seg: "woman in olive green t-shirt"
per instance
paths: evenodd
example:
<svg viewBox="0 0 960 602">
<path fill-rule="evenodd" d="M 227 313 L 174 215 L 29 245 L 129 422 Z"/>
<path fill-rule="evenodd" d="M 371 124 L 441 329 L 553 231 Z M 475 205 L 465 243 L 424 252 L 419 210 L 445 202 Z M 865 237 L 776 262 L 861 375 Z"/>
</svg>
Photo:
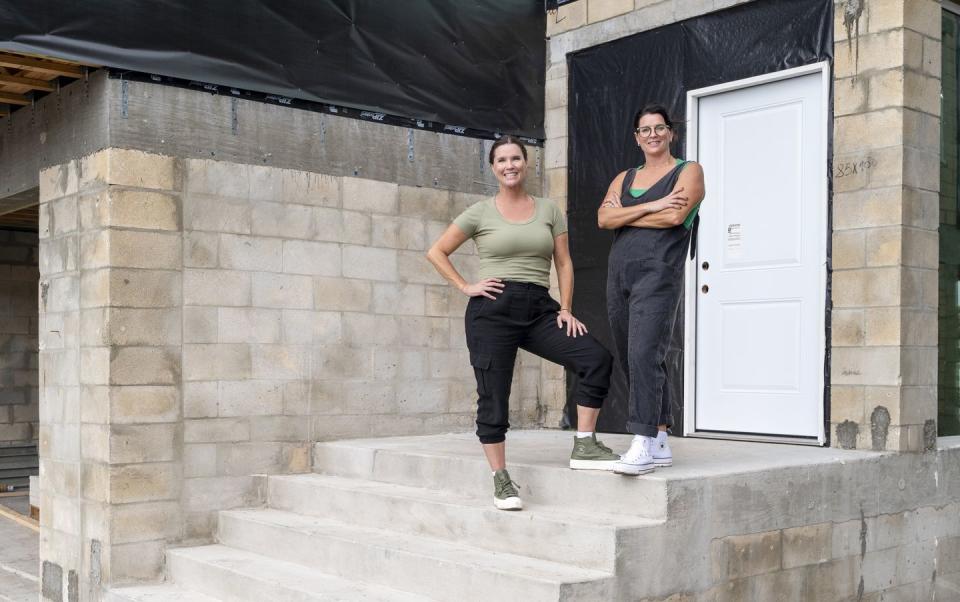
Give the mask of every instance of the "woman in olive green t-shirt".
<svg viewBox="0 0 960 602">
<path fill-rule="evenodd" d="M 569 252 L 566 219 L 554 202 L 529 196 L 524 189 L 527 166 L 526 148 L 513 136 L 503 136 L 493 144 L 488 158 L 500 189 L 494 198 L 477 202 L 459 215 L 426 254 L 440 274 L 470 298 L 465 315 L 466 339 L 477 382 L 478 401 L 477 434 L 494 475 L 494 505 L 503 510 L 519 510 L 523 506 L 505 465 L 505 435 L 509 427 L 509 397 L 517 349 L 521 348 L 571 369 L 579 376 L 575 396 L 578 408 L 578 430 L 570 460 L 570 468 L 610 470 L 619 458 L 595 438 L 594 431 L 599 411 L 608 390 L 613 357 L 570 312 L 573 290 L 573 269 Z M 480 280 L 469 284 L 458 272 L 448 257 L 470 238 L 475 242 L 480 260 Z M 559 304 L 548 294 L 551 260 L 556 264 L 561 300 Z"/>
</svg>

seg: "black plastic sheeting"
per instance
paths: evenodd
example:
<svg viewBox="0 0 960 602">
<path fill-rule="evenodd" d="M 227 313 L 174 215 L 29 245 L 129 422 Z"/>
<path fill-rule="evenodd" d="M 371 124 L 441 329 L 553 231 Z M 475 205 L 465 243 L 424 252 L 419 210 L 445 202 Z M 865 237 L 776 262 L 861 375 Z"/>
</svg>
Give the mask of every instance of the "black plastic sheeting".
<svg viewBox="0 0 960 602">
<path fill-rule="evenodd" d="M 542 139 L 545 62 L 545 16 L 543 0 L 408 0 L 387 2 L 374 0 L 123 0 L 86 0 L 82 3 L 59 0 L 35 0 L 18 2 L 0 2 L 0 49 L 45 55 L 85 63 L 272 94 L 280 96 L 442 123 L 457 127 Z"/>
<path fill-rule="evenodd" d="M 610 181 L 622 170 L 642 164 L 643 156 L 632 137 L 632 118 L 637 110 L 652 101 L 666 105 L 675 124 L 675 141 L 671 150 L 675 157 L 684 157 L 686 92 L 700 88 L 827 60 L 833 58 L 833 0 L 762 0 L 670 25 L 574 53 L 569 56 L 569 184 L 568 217 L 576 283 L 574 301 L 577 315 L 609 349 L 613 349 L 607 318 L 605 297 L 607 257 L 613 234 L 597 228 L 596 211 Z M 683 416 L 683 312 L 681 308 L 668 354 L 668 384 L 673 405 L 674 432 L 680 433 Z M 616 366 L 610 395 L 600 416 L 599 429 L 608 432 L 624 432 L 627 413 L 627 385 L 624 373 Z M 575 402 L 568 393 L 568 421 L 575 423 Z M 758 169 L 762 169 L 763 149 L 757 149 Z M 709 182 L 703 211 L 709 211 Z M 829 384 L 829 329 L 826 373 Z M 829 312 L 830 287 L 828 281 L 826 304 Z"/>
</svg>

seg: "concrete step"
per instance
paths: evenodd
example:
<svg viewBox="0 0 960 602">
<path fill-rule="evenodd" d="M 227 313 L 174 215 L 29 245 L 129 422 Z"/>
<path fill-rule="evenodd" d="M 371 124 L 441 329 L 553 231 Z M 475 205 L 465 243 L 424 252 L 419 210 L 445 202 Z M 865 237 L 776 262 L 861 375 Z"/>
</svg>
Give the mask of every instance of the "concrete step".
<svg viewBox="0 0 960 602">
<path fill-rule="evenodd" d="M 507 441 L 508 470 L 520 487 L 525 505 L 551 505 L 591 512 L 657 519 L 666 519 L 667 509 L 669 468 L 638 477 L 627 477 L 604 471 L 575 471 L 568 468 L 569 455 L 572 448 L 572 436 L 559 438 L 553 431 L 523 431 L 523 436 Z M 492 492 L 492 476 L 476 438 L 468 433 L 453 435 L 321 442 L 314 445 L 314 472 L 330 475 L 441 490 L 465 492 L 482 496 Z M 620 436 L 625 442 L 613 448 L 626 447 L 627 438 Z"/>
<path fill-rule="evenodd" d="M 189 590 L 174 584 L 162 584 L 158 585 L 152 585 L 112 588 L 104 595 L 104 602 L 229 602 L 225 599 L 216 598 Z"/>
<path fill-rule="evenodd" d="M 269 558 L 260 554 L 221 545 L 169 549 L 166 556 L 169 575 L 178 586 L 225 600 L 241 602 L 283 601 L 288 602 L 338 602 L 355 601 L 378 602 L 430 602 L 429 598 L 327 575 L 294 563 Z"/>
<path fill-rule="evenodd" d="M 534 601 L 591 601 L 611 599 L 613 580 L 611 573 L 577 567 L 511 554 L 490 552 L 458 543 L 364 527 L 271 509 L 224 511 L 219 514 L 219 538 L 224 545 L 268 555 L 274 558 L 297 563 L 348 579 L 360 580 L 441 600 L 475 600 L 500 599 Z"/>
<path fill-rule="evenodd" d="M 480 497 L 451 491 L 433 490 L 379 482 L 315 474 L 306 475 L 272 476 L 267 481 L 267 505 L 272 508 L 320 518 L 348 517 L 351 524 L 452 541 L 468 542 L 472 546 L 498 552 L 506 552 L 593 569 L 611 571 L 615 570 L 617 530 L 655 526 L 664 523 L 660 520 L 607 515 L 544 505 L 528 504 L 523 512 L 505 512 L 492 507 L 492 486 Z"/>
</svg>

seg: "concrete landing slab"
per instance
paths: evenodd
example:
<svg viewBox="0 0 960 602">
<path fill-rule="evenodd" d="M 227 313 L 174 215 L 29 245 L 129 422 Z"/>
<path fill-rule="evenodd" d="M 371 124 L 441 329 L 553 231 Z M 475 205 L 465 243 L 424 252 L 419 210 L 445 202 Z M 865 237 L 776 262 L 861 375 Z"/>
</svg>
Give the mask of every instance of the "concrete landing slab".
<svg viewBox="0 0 960 602">
<path fill-rule="evenodd" d="M 3 543 L 0 550 L 0 600 L 15 602 L 36 602 L 39 597 L 40 588 L 39 575 L 39 535 L 36 531 L 0 516 L 0 539 Z"/>
</svg>

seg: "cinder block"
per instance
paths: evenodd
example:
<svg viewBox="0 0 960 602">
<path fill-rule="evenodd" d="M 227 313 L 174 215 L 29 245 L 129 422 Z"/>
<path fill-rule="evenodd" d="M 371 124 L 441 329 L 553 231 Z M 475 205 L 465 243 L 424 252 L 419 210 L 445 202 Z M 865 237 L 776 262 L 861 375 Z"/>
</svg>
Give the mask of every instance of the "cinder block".
<svg viewBox="0 0 960 602">
<path fill-rule="evenodd" d="M 188 305 L 241 306 L 250 305 L 252 298 L 251 287 L 251 274 L 247 272 L 224 270 L 204 270 L 184 269 L 183 274 L 183 302 Z"/>
<path fill-rule="evenodd" d="M 341 336 L 341 321 L 339 312 L 329 312 L 302 310 L 282 310 L 282 342 L 289 344 L 330 344 L 338 342 Z"/>
<path fill-rule="evenodd" d="M 251 440 L 256 441 L 286 442 L 295 441 L 306 441 L 310 439 L 309 432 L 310 423 L 301 416 L 261 416 L 250 419 L 251 429 Z"/>
<path fill-rule="evenodd" d="M 344 177 L 342 181 L 343 199 L 343 207 L 356 211 L 384 214 L 396 214 L 399 202 L 399 188 L 397 183 L 379 181 L 353 177 Z"/>
<path fill-rule="evenodd" d="M 156 462 L 143 464 L 132 464 L 109 467 L 109 502 L 116 504 L 166 500 L 175 500 L 179 498 L 181 482 L 181 471 L 176 463 Z"/>
<path fill-rule="evenodd" d="M 176 231 L 180 229 L 180 223 L 179 198 L 170 194 L 153 191 L 130 190 L 118 187 L 110 187 L 108 194 L 109 203 L 107 219 L 102 224 L 117 227 L 124 227 L 154 230 L 165 230 Z"/>
<path fill-rule="evenodd" d="M 167 309 L 113 308 L 109 311 L 107 326 L 109 342 L 115 345 L 178 345 L 181 341 L 182 320 L 180 311 L 176 309 Z"/>
<path fill-rule="evenodd" d="M 900 271 L 895 268 L 870 268 L 851 270 L 839 270 L 834 273 L 833 282 L 833 299 L 835 307 L 860 307 L 893 306 L 898 305 L 900 301 Z"/>
<path fill-rule="evenodd" d="M 248 441 L 250 437 L 249 421 L 245 418 L 221 418 L 189 419 L 184 421 L 184 443 L 224 443 Z"/>
<path fill-rule="evenodd" d="M 425 227 L 423 220 L 418 218 L 395 217 L 389 216 L 376 216 L 372 216 L 372 242 L 373 246 L 409 250 L 425 250 L 426 246 Z"/>
<path fill-rule="evenodd" d="M 283 242 L 283 269 L 285 273 L 325 276 L 341 276 L 341 252 L 340 245 L 333 243 L 302 241 L 292 241 L 288 240 Z"/>
<path fill-rule="evenodd" d="M 392 346 L 398 343 L 399 330 L 398 318 L 392 314 L 375 315 L 363 313 L 345 312 L 342 317 L 342 336 L 340 340 L 343 344 L 352 347 L 379 346 Z"/>
<path fill-rule="evenodd" d="M 141 231 L 111 230 L 109 237 L 109 257 L 110 265 L 116 267 L 142 268 L 149 269 L 179 269 L 182 265 L 182 243 L 178 234 Z"/>
<path fill-rule="evenodd" d="M 307 346 L 287 345 L 258 345 L 253 347 L 253 377 L 261 379 L 294 380 L 301 380 L 309 378 L 311 350 Z"/>
<path fill-rule="evenodd" d="M 189 231 L 183 233 L 183 262 L 185 267 L 200 268 L 214 268 L 218 266 L 219 235 L 215 233 Z"/>
<path fill-rule="evenodd" d="M 942 73 L 942 46 L 940 40 L 924 37 L 922 41 L 923 45 L 922 65 L 922 69 L 925 74 L 935 77 L 941 77 Z"/>
<path fill-rule="evenodd" d="M 256 235 L 300 239 L 310 239 L 314 236 L 313 206 L 279 203 L 273 203 L 260 201 L 253 203 L 252 214 L 252 233 Z"/>
<path fill-rule="evenodd" d="M 243 199 L 248 199 L 250 191 L 250 166 L 232 162 L 201 159 L 186 159 L 186 188 L 188 192 Z"/>
<path fill-rule="evenodd" d="M 430 370 L 429 374 L 431 378 L 468 378 L 474 373 L 465 350 L 452 351 L 444 350 L 442 351 L 429 351 Z"/>
<path fill-rule="evenodd" d="M 181 277 L 179 272 L 115 269 L 83 274 L 81 282 L 81 302 L 84 307 L 88 307 L 109 304 L 114 307 L 178 307 L 181 303 Z"/>
<path fill-rule="evenodd" d="M 901 223 L 903 202 L 902 187 L 896 187 L 839 193 L 834 193 L 834 230 L 883 226 L 895 226 Z"/>
<path fill-rule="evenodd" d="M 425 312 L 425 294 L 424 285 L 420 284 L 386 283 L 375 283 L 373 293 L 373 311 L 380 314 L 413 315 L 423 316 Z"/>
<path fill-rule="evenodd" d="M 903 106 L 904 94 L 904 70 L 899 67 L 882 71 L 861 77 L 852 78 L 848 81 L 859 81 L 866 85 L 868 91 L 867 100 L 867 109 L 872 111 L 887 108 Z"/>
<path fill-rule="evenodd" d="M 203 380 L 236 380 L 250 377 L 252 369 L 250 347 L 245 344 L 184 344 L 183 349 L 183 377 L 184 381 Z"/>
<path fill-rule="evenodd" d="M 895 308 L 869 308 L 864 311 L 865 325 L 864 329 L 866 346 L 895 346 L 900 344 L 902 328 L 901 319 L 901 309 Z"/>
<path fill-rule="evenodd" d="M 343 248 L 343 273 L 345 277 L 371 280 L 396 281 L 398 276 L 398 266 L 397 251 L 390 249 L 382 249 L 358 246 L 346 245 Z"/>
<path fill-rule="evenodd" d="M 450 320 L 446 318 L 436 318 L 411 316 L 404 319 L 405 344 L 410 346 L 417 347 L 448 348 L 450 337 Z"/>
<path fill-rule="evenodd" d="M 901 351 L 901 376 L 903 385 L 929 386 L 937 384 L 937 363 L 938 347 L 932 346 L 930 347 L 904 347 Z"/>
<path fill-rule="evenodd" d="M 397 279 L 403 282 L 407 282 L 424 284 L 443 285 L 448 283 L 439 274 L 421 252 L 399 251 L 397 258 Z M 457 259 L 462 261 L 462 257 Z"/>
<path fill-rule="evenodd" d="M 332 278 L 316 277 L 314 281 L 314 307 L 319 310 L 349 311 L 364 312 L 370 311 L 372 300 L 372 283 L 368 281 L 342 278 Z"/>
<path fill-rule="evenodd" d="M 281 339 L 281 311 L 273 309 L 245 308 L 220 308 L 217 329 L 220 343 L 278 343 Z"/>
<path fill-rule="evenodd" d="M 219 255 L 220 265 L 225 268 L 231 269 L 279 272 L 282 268 L 282 243 L 281 239 L 223 234 L 220 238 Z"/>
<path fill-rule="evenodd" d="M 177 422 L 180 417 L 180 405 L 181 401 L 179 388 L 175 386 L 122 386 L 110 388 L 110 423 L 116 425 L 141 423 Z"/>
<path fill-rule="evenodd" d="M 842 423 L 846 421 L 851 421 L 859 425 L 866 424 L 865 401 L 864 387 L 860 386 L 840 385 L 832 385 L 830 391 L 830 420 L 835 423 Z"/>
<path fill-rule="evenodd" d="M 932 77 L 915 71 L 906 71 L 904 75 L 904 106 L 915 109 L 936 117 L 940 116 L 940 106 L 941 84 L 939 77 Z"/>
<path fill-rule="evenodd" d="M 399 215 L 415 218 L 448 221 L 451 217 L 450 212 L 452 204 L 450 191 L 442 189 L 416 186 L 399 186 Z"/>
<path fill-rule="evenodd" d="M 302 171 L 284 169 L 281 175 L 283 190 L 283 198 L 286 202 L 331 207 L 340 207 L 340 182 L 341 178 L 333 176 Z"/>
<path fill-rule="evenodd" d="M 863 345 L 865 328 L 864 323 L 864 312 L 860 309 L 834 309 L 831 314 L 832 327 L 831 334 L 831 342 L 833 346 L 859 346 Z"/>
<path fill-rule="evenodd" d="M 611 18 L 618 15 L 630 12 L 634 9 L 634 0 L 590 0 L 587 4 L 587 19 L 589 23 L 593 23 Z"/>
<path fill-rule="evenodd" d="M 310 384 L 308 380 L 302 381 L 290 381 L 284 382 L 284 390 L 283 394 L 284 404 L 284 414 L 290 416 L 294 416 L 302 418 L 310 414 Z"/>
<path fill-rule="evenodd" d="M 573 2 L 566 5 L 560 6 L 558 10 L 547 14 L 547 36 L 550 37 L 581 27 L 587 24 L 587 2 Z"/>
<path fill-rule="evenodd" d="M 941 13 L 940 4 L 934 0 L 909 0 L 909 10 L 905 10 L 904 15 L 904 26 L 929 38 L 937 40 L 941 39 Z"/>
<path fill-rule="evenodd" d="M 351 380 L 343 382 L 343 398 L 344 414 L 396 414 L 398 409 L 395 400 L 394 385 L 383 381 L 363 380 Z"/>
<path fill-rule="evenodd" d="M 878 147 L 894 146 L 902 142 L 903 110 L 899 108 L 888 108 L 875 111 L 835 117 L 834 122 L 834 144 L 837 152 L 845 152 L 860 151 Z"/>
<path fill-rule="evenodd" d="M 831 560 L 832 534 L 832 523 L 819 523 L 821 524 L 810 525 L 783 530 L 782 550 L 783 554 L 782 565 L 784 569 L 824 562 Z"/>
<path fill-rule="evenodd" d="M 396 399 L 396 405 L 397 411 L 403 414 L 414 413 L 439 413 L 446 412 L 449 404 L 449 396 L 448 385 L 446 381 L 428 380 L 419 380 L 417 381 L 402 381 L 397 384 Z"/>
<path fill-rule="evenodd" d="M 205 477 L 216 476 L 216 469 L 217 446 L 213 443 L 184 444 L 183 469 L 184 478 L 199 477 Z"/>
<path fill-rule="evenodd" d="M 373 352 L 372 348 L 367 347 L 359 348 L 352 348 L 339 345 L 332 346 L 319 346 L 314 349 L 313 358 L 313 369 L 311 373 L 313 378 L 324 379 L 369 378 L 373 376 L 372 364 Z"/>
<path fill-rule="evenodd" d="M 109 457 L 112 464 L 124 464 L 148 462 L 166 462 L 174 460 L 178 452 L 178 445 L 177 434 L 179 425 L 174 423 L 162 423 L 158 424 L 125 424 L 113 425 L 109 426 L 110 436 Z"/>
<path fill-rule="evenodd" d="M 115 505 L 109 513 L 111 541 L 113 545 L 135 542 L 168 539 L 178 535 L 180 528 L 180 513 L 179 504 L 175 502 L 155 502 L 151 503 Z"/>
<path fill-rule="evenodd" d="M 86 191 L 94 189 L 101 189 L 108 184 L 109 170 L 109 160 L 110 150 L 106 149 L 83 157 L 78 160 L 78 186 L 81 191 Z"/>
<path fill-rule="evenodd" d="M 183 343 L 218 343 L 218 307 L 195 307 L 189 306 L 183 308 Z"/>
<path fill-rule="evenodd" d="M 274 474 L 282 472 L 283 463 L 282 446 L 278 443 L 259 441 L 255 443 L 238 443 L 218 446 L 217 453 L 217 471 L 219 475 L 232 476 L 242 476 L 259 473 Z"/>
<path fill-rule="evenodd" d="M 52 200 L 77 193 L 78 187 L 78 167 L 75 161 L 71 161 L 41 170 L 39 176 L 39 199 L 42 204 Z"/>
<path fill-rule="evenodd" d="M 875 33 L 904 27 L 904 0 L 887 0 L 884 2 L 866 4 L 864 13 L 860 20 L 862 25 L 866 25 L 864 32 Z M 863 17 L 866 17 L 865 24 Z"/>
<path fill-rule="evenodd" d="M 876 70 L 896 68 L 903 64 L 904 29 L 895 29 L 884 32 L 860 36 L 856 47 L 852 44 L 834 44 L 834 77 L 844 78 Z"/>
<path fill-rule="evenodd" d="M 219 417 L 229 417 L 276 415 L 282 414 L 283 408 L 282 383 L 274 381 L 245 380 L 241 381 L 224 381 L 219 383 Z"/>
<path fill-rule="evenodd" d="M 872 228 L 866 231 L 866 263 L 868 267 L 895 266 L 900 264 L 902 259 L 901 250 L 902 246 L 901 227 L 888 227 L 886 228 Z"/>
<path fill-rule="evenodd" d="M 566 108 L 555 108 L 545 110 L 545 134 L 548 139 L 567 136 L 567 112 Z"/>
<path fill-rule="evenodd" d="M 188 231 L 196 230 L 214 232 L 242 234 L 250 234 L 252 230 L 252 209 L 249 201 L 242 199 L 233 199 L 202 195 L 191 194 L 184 197 L 183 203 L 184 229 Z"/>
<path fill-rule="evenodd" d="M 405 379 L 413 381 L 420 381 L 427 377 L 427 356 L 423 350 L 387 348 L 378 347 L 374 349 L 374 378 L 382 380 Z"/>
<path fill-rule="evenodd" d="M 313 293 L 314 281 L 308 276 L 266 273 L 254 273 L 253 278 L 253 305 L 258 307 L 296 309 L 308 309 L 313 307 Z"/>
<path fill-rule="evenodd" d="M 217 382 L 183 382 L 183 415 L 187 418 L 216 417 L 219 412 L 218 407 L 219 393 Z"/>
<path fill-rule="evenodd" d="M 904 123 L 903 144 L 929 152 L 939 153 L 940 137 L 940 118 L 930 114 L 908 109 L 904 111 Z"/>
<path fill-rule="evenodd" d="M 833 232 L 832 258 L 833 268 L 838 269 L 860 268 L 866 266 L 866 244 L 867 232 L 863 230 L 840 230 Z"/>
<path fill-rule="evenodd" d="M 913 228 L 904 228 L 902 232 L 903 253 L 902 257 L 904 265 L 930 269 L 938 269 L 939 263 L 939 237 L 937 232 L 933 230 L 925 230 Z"/>
<path fill-rule="evenodd" d="M 900 385 L 900 349 L 895 347 L 877 347 L 871 348 L 837 347 L 832 350 L 831 375 L 831 383 L 841 385 Z"/>
<path fill-rule="evenodd" d="M 223 476 L 212 478 L 195 478 L 184 480 L 184 501 L 185 509 L 189 512 L 197 512 L 250 506 L 257 503 L 257 496 L 254 487 L 254 478 L 246 476 Z"/>
<path fill-rule="evenodd" d="M 180 189 L 176 158 L 134 150 L 113 148 L 109 150 L 109 174 L 108 179 L 111 184 L 142 188 L 169 190 L 175 190 Z"/>
<path fill-rule="evenodd" d="M 249 194 L 250 199 L 254 201 L 276 201 L 284 199 L 283 190 L 283 170 L 272 166 L 252 165 L 249 168 L 250 187 Z"/>
<path fill-rule="evenodd" d="M 715 580 L 722 580 L 734 579 L 778 571 L 781 567 L 782 543 L 780 531 L 770 531 L 756 534 L 732 536 L 712 540 L 711 548 L 712 573 Z"/>
<path fill-rule="evenodd" d="M 164 385 L 177 384 L 180 379 L 180 357 L 178 348 L 170 347 L 120 347 L 111 349 L 110 360 L 110 384 L 123 385 Z"/>
<path fill-rule="evenodd" d="M 559 137 L 546 140 L 544 153 L 545 157 L 544 164 L 546 169 L 566 168 L 567 164 L 567 146 L 568 142 L 566 137 Z"/>
</svg>

